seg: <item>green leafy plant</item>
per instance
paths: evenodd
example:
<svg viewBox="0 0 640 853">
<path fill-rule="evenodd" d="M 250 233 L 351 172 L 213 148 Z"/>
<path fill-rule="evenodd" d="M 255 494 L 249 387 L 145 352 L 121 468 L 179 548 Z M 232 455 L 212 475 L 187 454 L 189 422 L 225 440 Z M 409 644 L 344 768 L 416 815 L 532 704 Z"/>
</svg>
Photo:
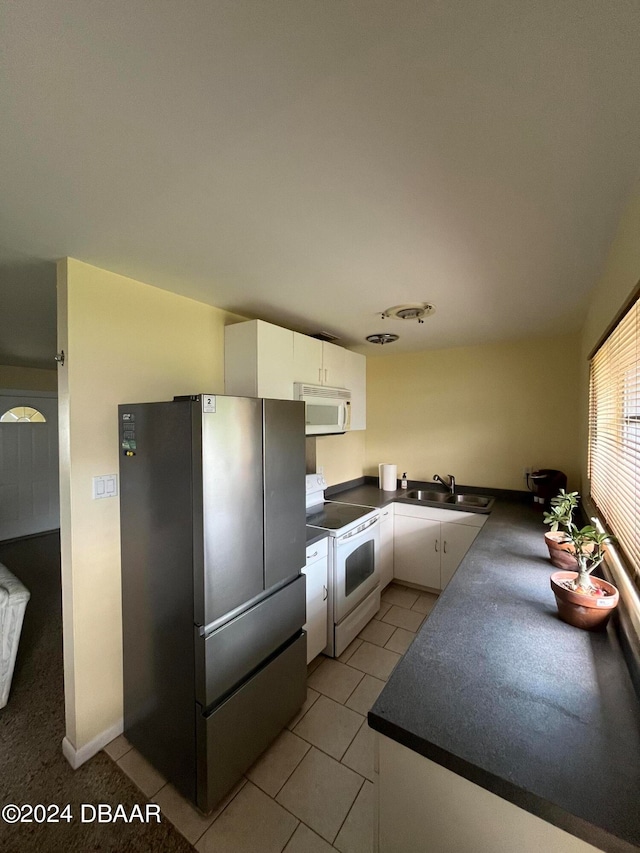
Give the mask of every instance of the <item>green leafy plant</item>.
<svg viewBox="0 0 640 853">
<path fill-rule="evenodd" d="M 552 532 L 558 532 L 559 528 L 564 528 L 566 542 L 570 540 L 569 532 L 573 523 L 573 512 L 577 508 L 580 497 L 578 492 L 567 492 L 562 488 L 558 495 L 551 499 L 551 511 L 544 513 L 544 523 L 550 525 Z"/>
<path fill-rule="evenodd" d="M 602 562 L 606 544 L 616 539 L 610 534 L 600 532 L 592 525 L 588 525 L 580 529 L 572 523 L 567 532 L 570 540 L 575 550 L 575 554 L 578 564 L 578 574 L 574 581 L 566 583 L 573 591 L 594 595 L 604 594 L 601 589 L 592 582 L 591 574 Z"/>
</svg>

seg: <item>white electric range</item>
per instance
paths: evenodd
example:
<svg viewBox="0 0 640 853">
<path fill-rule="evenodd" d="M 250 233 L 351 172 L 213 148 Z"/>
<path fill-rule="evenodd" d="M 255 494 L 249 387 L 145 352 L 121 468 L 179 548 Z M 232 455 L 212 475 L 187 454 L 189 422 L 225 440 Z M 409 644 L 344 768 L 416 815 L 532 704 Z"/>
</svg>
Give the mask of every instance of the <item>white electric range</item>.
<svg viewBox="0 0 640 853">
<path fill-rule="evenodd" d="M 378 561 L 380 513 L 378 509 L 331 500 L 325 500 L 324 493 L 327 483 L 321 474 L 309 474 L 306 478 L 306 524 L 329 532 L 328 618 L 326 654 L 336 658 L 341 654 L 380 608 L 380 582 Z"/>
</svg>

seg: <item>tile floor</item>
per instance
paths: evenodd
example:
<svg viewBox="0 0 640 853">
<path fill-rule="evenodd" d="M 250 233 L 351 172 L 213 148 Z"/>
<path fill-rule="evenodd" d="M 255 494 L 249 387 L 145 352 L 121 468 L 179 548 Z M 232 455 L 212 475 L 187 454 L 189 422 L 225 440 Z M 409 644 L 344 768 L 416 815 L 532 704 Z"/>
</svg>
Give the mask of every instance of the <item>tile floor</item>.
<svg viewBox="0 0 640 853">
<path fill-rule="evenodd" d="M 383 592 L 381 609 L 337 661 L 320 655 L 308 667 L 307 700 L 298 714 L 213 812 L 205 817 L 188 802 L 120 735 L 105 750 L 146 796 L 159 805 L 164 816 L 201 853 L 325 853 L 336 850 L 342 853 L 371 853 L 373 841 L 373 731 L 367 726 L 366 715 L 438 597 L 393 584 Z"/>
</svg>

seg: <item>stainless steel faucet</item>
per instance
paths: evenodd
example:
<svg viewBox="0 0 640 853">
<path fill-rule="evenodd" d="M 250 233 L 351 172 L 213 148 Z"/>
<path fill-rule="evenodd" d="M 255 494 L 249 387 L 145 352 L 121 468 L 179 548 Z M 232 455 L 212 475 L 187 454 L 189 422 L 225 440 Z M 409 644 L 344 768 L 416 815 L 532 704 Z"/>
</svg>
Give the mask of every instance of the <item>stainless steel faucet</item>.
<svg viewBox="0 0 640 853">
<path fill-rule="evenodd" d="M 455 494 L 455 477 L 451 474 L 445 475 L 445 479 L 438 474 L 434 474 L 433 479 L 438 482 L 445 486 L 449 490 L 451 494 Z M 448 477 L 449 482 L 445 481 Z"/>
</svg>

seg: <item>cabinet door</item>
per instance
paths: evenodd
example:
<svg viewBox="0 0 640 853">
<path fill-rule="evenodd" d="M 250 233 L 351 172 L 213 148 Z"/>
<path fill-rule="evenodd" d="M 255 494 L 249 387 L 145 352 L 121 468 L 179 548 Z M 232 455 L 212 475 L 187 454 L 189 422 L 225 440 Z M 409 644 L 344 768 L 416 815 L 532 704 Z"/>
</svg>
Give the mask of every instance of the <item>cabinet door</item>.
<svg viewBox="0 0 640 853">
<path fill-rule="evenodd" d="M 441 560 L 441 589 L 445 588 L 479 532 L 479 528 L 463 524 L 443 522 L 441 526 L 442 549 Z"/>
<path fill-rule="evenodd" d="M 322 342 L 322 347 L 323 359 L 322 384 L 334 387 L 346 387 L 345 382 L 345 356 L 346 350 L 342 347 L 337 346 L 326 342 Z"/>
<path fill-rule="evenodd" d="M 394 519 L 394 577 L 400 581 L 405 581 L 440 590 L 440 522 L 401 515 L 396 515 Z"/>
<path fill-rule="evenodd" d="M 386 508 L 381 511 L 379 554 L 380 584 L 382 590 L 393 580 L 394 574 L 394 520 L 392 508 Z"/>
<path fill-rule="evenodd" d="M 351 430 L 364 430 L 366 426 L 366 357 L 360 354 L 345 349 L 344 353 L 345 365 L 345 387 L 351 391 Z"/>
<path fill-rule="evenodd" d="M 293 331 L 257 320 L 258 341 L 257 350 L 257 396 L 276 399 L 293 399 Z"/>
<path fill-rule="evenodd" d="M 323 342 L 299 333 L 293 332 L 293 366 L 294 382 L 298 382 L 318 385 L 323 383 L 324 374 L 322 368 Z"/>
<path fill-rule="evenodd" d="M 308 565 L 302 570 L 306 577 L 307 620 L 304 628 L 307 632 L 307 664 L 316 657 L 327 645 L 327 581 L 328 559 L 324 557 Z"/>
</svg>

